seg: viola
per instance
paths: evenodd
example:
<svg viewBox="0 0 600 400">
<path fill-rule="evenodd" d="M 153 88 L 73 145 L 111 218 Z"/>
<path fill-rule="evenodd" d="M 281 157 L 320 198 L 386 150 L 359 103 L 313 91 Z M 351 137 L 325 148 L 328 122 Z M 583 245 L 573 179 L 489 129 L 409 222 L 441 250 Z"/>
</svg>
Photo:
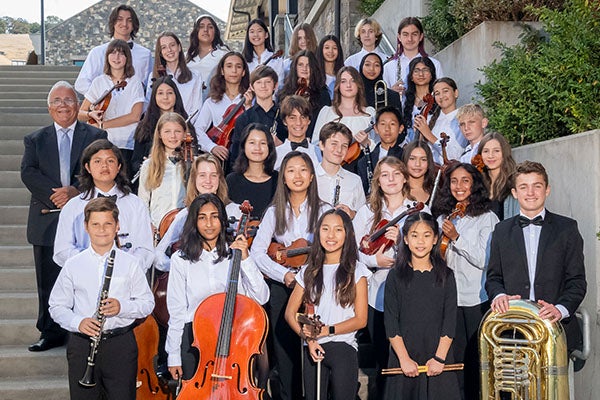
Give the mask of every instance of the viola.
<svg viewBox="0 0 600 400">
<path fill-rule="evenodd" d="M 270 61 L 274 59 L 279 58 L 283 55 L 283 51 L 284 50 L 280 49 L 276 51 L 271 55 L 271 56 L 262 63 L 260 64 L 263 65 L 267 65 Z"/>
<path fill-rule="evenodd" d="M 427 93 L 422 99 L 425 104 L 422 108 L 420 114 L 422 116 L 426 118 L 427 118 L 427 116 L 431 111 L 435 104 L 435 100 L 433 96 L 429 93 Z M 421 134 L 419 131 L 419 141 L 421 137 Z"/>
<path fill-rule="evenodd" d="M 305 303 L 304 308 L 304 313 L 296 313 L 296 321 L 302 326 L 309 327 L 310 334 L 306 335 L 308 338 L 317 339 L 317 338 L 325 324 L 320 320 L 320 316 L 315 314 L 314 308 L 314 304 L 310 303 Z"/>
<path fill-rule="evenodd" d="M 227 292 L 215 294 L 205 299 L 196 310 L 193 322 L 193 346 L 199 350 L 200 358 L 198 368 L 191 379 L 183 382 L 178 400 L 213 399 L 247 399 L 251 400 L 262 399 L 264 391 L 254 385 L 252 358 L 259 353 L 264 344 L 267 334 L 267 317 L 263 308 L 255 301 L 245 296 L 237 294 L 240 266 L 242 254 L 240 250 L 232 249 L 231 261 Z M 240 207 L 243 213 L 237 232 L 244 232 L 246 224 L 250 217 L 251 207 L 247 199 Z"/>
<path fill-rule="evenodd" d="M 361 240 L 359 250 L 367 255 L 372 255 L 377 253 L 383 245 L 384 251 L 386 251 L 394 245 L 394 241 L 386 238 L 385 233 L 388 228 L 398 223 L 402 219 L 408 216 L 423 210 L 424 206 L 423 202 L 417 202 L 401 214 L 390 220 L 383 219 L 377 224 L 373 233 L 365 235 Z"/>
<path fill-rule="evenodd" d="M 310 95 L 308 84 L 308 82 L 306 78 L 299 78 L 295 95 L 297 95 L 305 97 L 309 97 Z"/>
<path fill-rule="evenodd" d="M 365 155 L 370 155 L 370 149 L 368 149 L 368 146 L 362 147 L 357 141 L 353 141 L 353 142 L 349 147 L 346 156 L 342 162 L 342 165 L 346 165 L 352 163 L 360 157 L 361 151 L 365 151 Z M 372 120 L 369 125 L 364 132 L 368 134 L 373 130 L 375 124 Z M 370 156 L 369 161 L 370 163 Z"/>
<path fill-rule="evenodd" d="M 288 247 L 276 242 L 272 242 L 267 249 L 267 253 L 272 260 L 287 267 L 298 268 L 306 263 L 310 249 L 310 244 L 305 238 L 299 238 L 291 243 Z"/>
<path fill-rule="evenodd" d="M 206 132 L 209 138 L 214 141 L 217 145 L 225 147 L 229 149 L 232 140 L 231 136 L 237 119 L 244 111 L 244 106 L 246 99 L 243 95 L 242 98 L 237 104 L 232 104 L 228 107 L 223 115 L 223 119 L 219 125 L 213 127 Z"/>
<path fill-rule="evenodd" d="M 482 173 L 484 172 L 485 164 L 481 155 L 480 154 L 476 154 L 471 160 L 471 164 L 476 167 L 479 172 Z"/>
<path fill-rule="evenodd" d="M 102 94 L 95 102 L 90 105 L 90 110 L 98 110 L 104 112 L 108 107 L 112 98 L 112 92 L 115 90 L 120 90 L 127 86 L 127 82 L 124 80 L 119 82 L 109 89 Z M 95 119 L 89 117 L 88 123 L 93 124 L 97 123 Z"/>
<path fill-rule="evenodd" d="M 449 160 L 447 156 L 447 144 L 450 138 L 445 132 L 441 132 L 440 137 L 441 137 L 440 142 L 442 150 L 443 165 L 438 166 L 436 163 L 437 168 L 438 167 L 433 189 L 430 196 L 428 203 L 429 206 L 432 206 L 440 181 L 442 175 L 445 171 L 452 163 L 457 162 L 456 160 Z"/>
<path fill-rule="evenodd" d="M 465 200 L 462 202 L 457 202 L 453 211 L 446 219 L 451 220 L 455 218 L 460 218 L 464 217 L 466 212 L 466 208 L 468 204 Z M 441 256 L 445 259 L 447 249 L 451 240 L 449 237 L 443 234 L 440 245 L 440 250 Z"/>
<path fill-rule="evenodd" d="M 150 315 L 134 328 L 134 333 L 138 347 L 138 362 L 136 384 L 136 400 L 169 399 L 172 397 L 167 386 L 161 385 L 156 373 L 155 369 L 159 340 L 159 332 L 156 320 Z"/>
</svg>

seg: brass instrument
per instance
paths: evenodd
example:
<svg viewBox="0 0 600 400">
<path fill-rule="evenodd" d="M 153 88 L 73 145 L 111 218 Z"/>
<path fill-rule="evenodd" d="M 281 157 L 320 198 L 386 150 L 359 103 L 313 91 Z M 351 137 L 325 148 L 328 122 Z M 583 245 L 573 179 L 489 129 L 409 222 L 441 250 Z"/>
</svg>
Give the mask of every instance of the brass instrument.
<svg viewBox="0 0 600 400">
<path fill-rule="evenodd" d="M 565 334 L 561 323 L 552 323 L 539 317 L 540 304 L 527 300 L 510 300 L 508 312 L 501 314 L 490 310 L 484 318 L 480 326 L 479 339 L 479 348 L 481 360 L 481 400 L 501 399 L 501 393 L 506 393 L 503 397 L 509 395 L 511 400 L 569 400 L 567 344 Z"/>
<path fill-rule="evenodd" d="M 381 79 L 375 82 L 374 89 L 374 96 L 375 102 L 374 107 L 377 111 L 382 105 L 384 107 L 388 105 L 387 89 L 387 85 L 385 81 Z"/>
<path fill-rule="evenodd" d="M 100 332 L 97 336 L 90 337 L 90 351 L 87 360 L 87 365 L 83 377 L 79 380 L 79 384 L 85 387 L 94 387 L 96 384 L 94 377 L 95 358 L 100 344 L 103 329 L 106 318 L 102 313 L 100 309 L 104 301 L 108 298 L 108 294 L 113 271 L 115 255 L 115 250 L 112 249 L 107 259 L 104 279 L 99 298 L 96 312 L 94 317 L 100 322 Z"/>
</svg>

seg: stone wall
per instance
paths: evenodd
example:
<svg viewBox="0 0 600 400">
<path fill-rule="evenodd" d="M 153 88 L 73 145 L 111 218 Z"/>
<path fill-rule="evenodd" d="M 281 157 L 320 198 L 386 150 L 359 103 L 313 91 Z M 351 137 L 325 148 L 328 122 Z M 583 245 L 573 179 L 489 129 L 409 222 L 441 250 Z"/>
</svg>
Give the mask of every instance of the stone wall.
<svg viewBox="0 0 600 400">
<path fill-rule="evenodd" d="M 83 61 L 91 48 L 110 40 L 107 25 L 108 18 L 112 9 L 121 4 L 127 4 L 133 7 L 140 21 L 140 29 L 135 41 L 154 52 L 156 38 L 161 31 L 172 31 L 181 39 L 185 52 L 189 43 L 189 36 L 196 18 L 203 14 L 210 14 L 205 10 L 186 0 L 104 0 L 90 7 L 53 28 L 48 30 L 46 40 L 46 65 L 72 65 L 74 61 L 79 60 Z M 220 28 L 221 32 L 225 33 L 225 23 L 213 16 Z"/>
</svg>

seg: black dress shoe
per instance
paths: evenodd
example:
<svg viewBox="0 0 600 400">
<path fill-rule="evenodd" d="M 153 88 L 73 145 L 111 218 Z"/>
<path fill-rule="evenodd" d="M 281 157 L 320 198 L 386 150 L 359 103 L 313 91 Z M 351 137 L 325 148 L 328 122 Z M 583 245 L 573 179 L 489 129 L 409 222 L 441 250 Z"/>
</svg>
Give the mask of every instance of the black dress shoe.
<svg viewBox="0 0 600 400">
<path fill-rule="evenodd" d="M 60 340 L 52 340 L 44 338 L 41 338 L 39 341 L 33 344 L 28 347 L 28 350 L 34 352 L 39 352 L 48 350 L 53 348 L 62 346 L 64 341 Z"/>
</svg>

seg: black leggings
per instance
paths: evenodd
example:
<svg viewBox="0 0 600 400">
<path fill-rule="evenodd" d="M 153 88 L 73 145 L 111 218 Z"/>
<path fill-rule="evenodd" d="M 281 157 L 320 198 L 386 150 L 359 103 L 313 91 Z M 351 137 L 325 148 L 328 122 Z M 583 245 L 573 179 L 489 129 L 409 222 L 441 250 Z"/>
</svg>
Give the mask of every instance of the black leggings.
<svg viewBox="0 0 600 400">
<path fill-rule="evenodd" d="M 323 361 L 321 363 L 321 399 L 328 399 L 327 387 L 332 387 L 332 400 L 350 400 L 356 397 L 358 386 L 358 360 L 357 351 L 351 346 L 344 342 L 330 342 L 322 344 L 325 353 Z M 307 347 L 304 348 L 304 372 L 305 400 L 312 400 L 316 399 L 317 376 L 317 364 L 311 358 Z"/>
</svg>

